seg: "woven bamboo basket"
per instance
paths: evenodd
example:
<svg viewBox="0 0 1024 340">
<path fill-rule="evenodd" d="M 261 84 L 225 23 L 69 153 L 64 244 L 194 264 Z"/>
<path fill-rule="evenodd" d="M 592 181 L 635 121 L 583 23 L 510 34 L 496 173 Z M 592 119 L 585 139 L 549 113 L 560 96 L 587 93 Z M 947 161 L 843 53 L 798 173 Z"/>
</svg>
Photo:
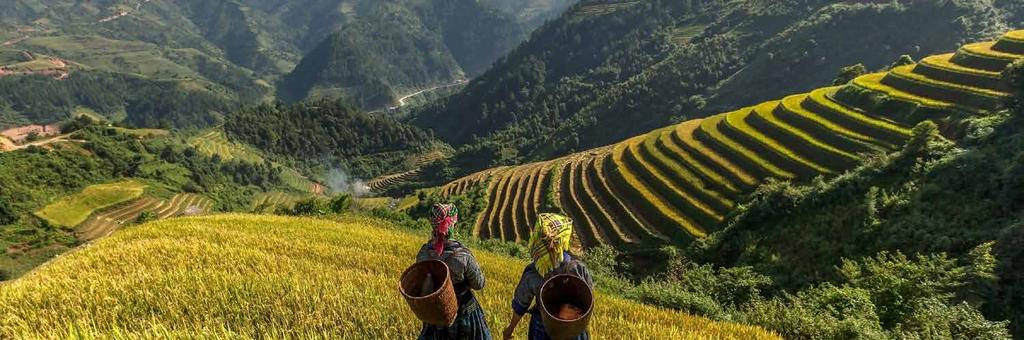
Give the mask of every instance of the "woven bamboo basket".
<svg viewBox="0 0 1024 340">
<path fill-rule="evenodd" d="M 542 320 L 549 337 L 557 340 L 574 338 L 582 333 L 587 327 L 593 311 L 594 297 L 591 287 L 582 279 L 574 275 L 562 274 L 548 279 L 543 285 L 540 291 L 540 299 Z M 564 310 L 568 306 L 574 307 L 574 310 L 566 315 Z"/>
<path fill-rule="evenodd" d="M 418 319 L 425 323 L 440 326 L 451 326 L 457 317 L 458 309 L 458 303 L 447 264 L 438 260 L 428 260 L 414 264 L 404 271 L 400 280 L 400 292 Z M 433 291 L 423 292 L 424 285 L 432 287 Z M 427 283 L 428 274 L 430 274 L 431 282 Z"/>
</svg>

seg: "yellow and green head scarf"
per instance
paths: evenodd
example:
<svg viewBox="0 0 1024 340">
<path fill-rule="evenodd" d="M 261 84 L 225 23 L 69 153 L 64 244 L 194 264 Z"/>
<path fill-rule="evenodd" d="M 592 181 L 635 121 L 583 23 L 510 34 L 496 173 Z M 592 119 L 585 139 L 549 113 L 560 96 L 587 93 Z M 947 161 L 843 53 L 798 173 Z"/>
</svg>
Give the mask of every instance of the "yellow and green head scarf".
<svg viewBox="0 0 1024 340">
<path fill-rule="evenodd" d="M 562 215 L 546 213 L 542 213 L 538 217 L 536 224 L 533 229 L 529 241 L 529 246 L 532 258 L 535 264 L 536 269 L 541 276 L 545 276 L 559 264 L 564 259 L 564 253 L 570 250 L 573 227 L 573 221 L 569 218 Z"/>
</svg>

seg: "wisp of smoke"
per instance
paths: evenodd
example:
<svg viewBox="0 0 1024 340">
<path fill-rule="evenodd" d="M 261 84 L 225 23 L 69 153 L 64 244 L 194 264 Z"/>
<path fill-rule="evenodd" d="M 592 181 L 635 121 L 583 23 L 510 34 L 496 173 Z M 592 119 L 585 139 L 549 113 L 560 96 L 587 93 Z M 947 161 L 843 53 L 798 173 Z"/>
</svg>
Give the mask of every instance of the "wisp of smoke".
<svg viewBox="0 0 1024 340">
<path fill-rule="evenodd" d="M 370 192 L 369 188 L 364 180 L 352 178 L 342 169 L 332 169 L 328 174 L 327 186 L 335 193 L 348 193 L 355 197 L 362 197 L 368 195 Z"/>
</svg>

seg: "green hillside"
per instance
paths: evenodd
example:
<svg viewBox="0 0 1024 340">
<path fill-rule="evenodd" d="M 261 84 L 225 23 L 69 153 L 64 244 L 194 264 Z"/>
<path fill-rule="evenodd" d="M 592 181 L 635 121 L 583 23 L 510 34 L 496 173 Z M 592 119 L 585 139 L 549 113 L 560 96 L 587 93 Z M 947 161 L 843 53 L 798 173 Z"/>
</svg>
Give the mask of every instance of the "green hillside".
<svg viewBox="0 0 1024 340">
<path fill-rule="evenodd" d="M 435 193 L 441 200 L 482 200 L 483 208 L 476 212 L 473 235 L 522 243 L 538 211 L 560 211 L 575 219 L 581 244 L 588 247 L 612 246 L 642 262 L 665 263 L 664 255 L 642 255 L 663 246 L 688 248 L 686 255 L 724 268 L 749 266 L 772 277 L 777 289 L 810 294 L 778 300 L 777 315 L 751 315 L 751 310 L 736 310 L 756 323 L 799 338 L 808 334 L 788 328 L 806 321 L 785 320 L 781 309 L 792 308 L 822 293 L 820 284 L 853 284 L 846 260 L 869 259 L 865 266 L 887 265 L 906 260 L 885 251 L 919 254 L 919 261 L 946 261 L 946 254 L 961 257 L 942 266 L 991 258 L 988 271 L 999 269 L 1003 282 L 990 273 L 987 283 L 947 283 L 954 287 L 975 287 L 943 295 L 949 306 L 965 300 L 991 320 L 1011 319 L 1019 333 L 1020 321 L 1010 310 L 1019 305 L 1015 291 L 1020 279 L 1012 272 L 1019 260 L 1012 226 L 1019 222 L 1019 205 L 999 187 L 1016 184 L 1017 152 L 1010 152 L 1020 135 L 1006 105 L 1020 92 L 1016 73 L 998 72 L 1024 59 L 1022 31 L 1015 31 L 994 42 L 966 44 L 955 53 L 927 57 L 921 63 L 895 67 L 889 72 L 865 74 L 842 86 L 826 88 L 667 127 L 608 146 L 544 162 L 488 170 L 448 183 Z M 876 316 L 838 315 L 846 320 L 880 317 L 879 329 L 892 330 L 912 316 L 909 311 L 887 312 L 882 307 Z M 984 243 L 998 239 L 1010 243 L 998 245 L 998 255 L 984 255 Z M 710 311 L 688 300 L 666 303 L 687 310 Z M 976 178 L 970 173 L 974 167 L 984 168 L 987 177 Z M 971 154 L 956 148 L 956 142 L 978 149 Z M 639 275 L 659 275 L 657 269 L 639 269 Z M 812 303 L 792 313 L 814 313 Z M 995 162 L 1001 152 L 1009 159 Z M 889 302 L 873 300 L 875 307 Z"/>
<path fill-rule="evenodd" d="M 402 270 L 411 263 L 426 236 L 397 229 L 387 221 L 362 218 L 344 218 L 338 221 L 242 215 L 224 215 L 163 221 L 124 230 L 51 263 L 18 280 L 0 286 L 0 309 L 6 317 L 0 320 L 0 334 L 6 337 L 213 337 L 217 338 L 300 337 L 406 338 L 414 336 L 421 327 L 394 287 Z M 633 302 L 598 291 L 597 300 L 603 308 L 591 321 L 590 332 L 611 338 L 635 337 L 685 339 L 725 338 L 740 339 L 774 339 L 778 336 L 754 327 L 714 321 Z M 488 278 L 487 287 L 478 295 L 493 330 L 511 317 L 507 302 L 526 262 L 482 250 L 474 252 Z M 523 337 L 526 331 L 523 326 L 516 336 Z M 260 322 L 252 322 L 253 315 L 259 315 Z M 359 313 L 340 312 L 359 308 Z"/>
<path fill-rule="evenodd" d="M 1019 6 L 1007 1 L 984 2 L 958 1 L 665 1 L 585 1 L 540 30 L 527 41 L 455 95 L 420 110 L 413 122 L 460 149 L 447 171 L 464 175 L 492 166 L 541 161 L 616 142 L 670 124 L 706 116 L 813 89 L 832 82 L 837 69 L 862 62 L 869 70 L 883 70 L 905 54 L 916 58 L 951 50 L 966 42 L 997 38 L 1003 32 L 1024 22 Z M 439 178 L 438 184 L 455 179 Z"/>
<path fill-rule="evenodd" d="M 292 164 L 308 173 L 327 177 L 334 170 L 344 170 L 355 178 L 371 178 L 390 173 L 406 171 L 417 165 L 408 165 L 405 159 L 431 149 L 434 139 L 426 132 L 385 115 L 375 115 L 364 112 L 341 100 L 322 100 L 290 104 L 265 104 L 243 108 L 228 115 L 223 127 L 226 137 L 230 140 L 252 146 L 266 153 L 273 160 L 286 164 Z"/>
<path fill-rule="evenodd" d="M 84 124 L 69 134 L 41 141 L 39 145 L 8 152 L 0 152 L 0 247 L 0 279 L 13 278 L 56 255 L 87 241 L 101 237 L 126 225 L 132 224 L 143 215 L 145 220 L 223 211 L 250 211 L 253 202 L 265 192 L 283 192 L 298 196 L 322 193 L 323 189 L 291 169 L 267 162 L 257 153 L 246 154 L 254 159 L 217 157 L 189 144 L 184 135 L 165 131 L 137 130 Z"/>
</svg>

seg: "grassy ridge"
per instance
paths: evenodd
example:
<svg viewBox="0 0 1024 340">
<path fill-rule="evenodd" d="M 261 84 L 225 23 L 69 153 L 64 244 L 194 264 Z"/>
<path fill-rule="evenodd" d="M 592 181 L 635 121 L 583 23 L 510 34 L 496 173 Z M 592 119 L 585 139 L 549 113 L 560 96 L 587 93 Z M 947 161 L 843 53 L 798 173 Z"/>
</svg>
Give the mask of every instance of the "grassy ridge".
<svg viewBox="0 0 1024 340">
<path fill-rule="evenodd" d="M 689 218 L 680 214 L 671 204 L 648 187 L 627 163 L 627 153 L 631 153 L 628 146 L 634 142 L 627 142 L 619 145 L 610 156 L 610 162 L 605 162 L 606 170 L 610 170 L 610 177 L 616 182 L 618 187 L 625 188 L 629 199 L 634 199 L 647 203 L 640 206 L 651 216 L 656 219 L 654 228 L 659 229 L 663 234 L 685 239 L 691 235 L 702 237 L 706 234 Z M 613 163 L 615 167 L 614 170 L 606 168 Z"/>
<path fill-rule="evenodd" d="M 288 337 L 411 338 L 421 327 L 395 289 L 400 272 L 410 264 L 426 237 L 387 229 L 387 222 L 362 218 L 346 218 L 339 223 L 321 220 L 241 215 L 220 216 L 167 220 L 125 230 L 49 264 L 22 278 L 0 287 L 0 336 L 17 338 L 66 337 L 158 337 L 219 338 Z M 639 304 L 598 293 L 599 308 L 590 325 L 592 333 L 603 338 L 744 339 L 772 339 L 778 337 L 757 328 L 718 322 Z M 511 315 L 508 303 L 525 262 L 478 250 L 475 254 L 488 278 L 487 286 L 478 295 L 492 329 L 499 329 Z M 526 327 L 520 327 L 517 337 L 525 337 Z"/>
<path fill-rule="evenodd" d="M 721 155 L 721 159 L 726 160 L 738 170 L 749 174 L 756 184 L 759 179 L 765 177 L 792 178 L 797 176 L 767 161 L 754 152 L 735 141 L 720 130 L 726 114 L 720 114 L 702 120 L 698 129 L 694 130 L 694 136 L 716 155 Z"/>
<path fill-rule="evenodd" d="M 615 243 L 620 245 L 627 244 L 637 241 L 639 238 L 623 226 L 626 223 L 622 221 L 622 217 L 626 216 L 618 203 L 620 202 L 610 203 L 606 199 L 613 197 L 601 183 L 601 180 L 595 176 L 595 171 L 594 159 L 588 159 L 580 166 L 580 181 L 587 198 L 593 207 L 591 208 L 595 215 L 600 215 L 608 226 L 607 234 L 613 235 Z"/>
<path fill-rule="evenodd" d="M 958 65 L 952 61 L 953 54 L 936 55 L 923 58 L 914 69 L 914 72 L 937 80 L 993 90 L 1002 91 L 1007 91 L 1007 87 L 999 72 L 994 72 L 975 69 Z"/>
<path fill-rule="evenodd" d="M 63 198 L 39 210 L 35 214 L 53 224 L 66 227 L 73 227 L 83 222 L 95 211 L 121 203 L 129 201 L 142 195 L 146 187 L 143 183 L 129 180 L 114 183 L 88 186 L 81 193 Z"/>
<path fill-rule="evenodd" d="M 577 166 L 576 162 L 571 161 L 564 163 L 562 169 L 562 179 L 560 182 L 560 206 L 569 216 L 573 216 L 576 234 L 585 246 L 597 245 L 601 240 L 597 233 L 589 213 L 584 208 L 577 197 L 575 172 Z"/>
<path fill-rule="evenodd" d="M 962 47 L 954 56 L 952 60 L 953 62 L 966 67 L 995 72 L 1000 72 L 1006 68 L 1016 57 L 1014 55 L 993 50 L 994 42 L 985 42 L 981 43 L 969 44 Z"/>
<path fill-rule="evenodd" d="M 854 80 L 853 84 L 868 90 L 880 93 L 897 100 L 942 110 L 977 112 L 976 108 L 951 103 L 943 100 L 912 94 L 885 84 L 882 80 L 888 75 L 885 73 L 876 73 L 859 77 Z"/>
<path fill-rule="evenodd" d="M 882 140 L 894 146 L 902 142 L 911 135 L 910 129 L 889 121 L 873 117 L 845 106 L 832 99 L 831 95 L 835 93 L 835 88 L 826 88 L 813 91 L 808 95 L 810 100 L 804 102 L 804 108 L 823 116 L 834 122 L 830 125 L 843 126 L 869 137 L 868 139 L 857 137 L 855 138 L 871 142 L 875 138 Z"/>
<path fill-rule="evenodd" d="M 892 69 L 882 81 L 886 84 L 914 94 L 969 106 L 984 110 L 994 110 L 999 108 L 1008 94 L 1003 92 L 979 88 L 936 80 L 913 72 L 914 65 L 907 65 Z"/>
<path fill-rule="evenodd" d="M 859 153 L 883 150 L 886 143 L 850 130 L 843 126 L 834 123 L 807 109 L 803 106 L 809 99 L 808 94 L 786 97 L 773 114 L 779 121 L 802 131 L 822 142 L 833 145 L 842 150 L 849 150 L 848 153 Z"/>
<path fill-rule="evenodd" d="M 682 149 L 688 152 L 697 160 L 696 164 L 705 164 L 714 172 L 730 179 L 735 189 L 748 188 L 754 186 L 757 182 L 754 176 L 718 153 L 699 139 L 696 135 L 697 131 L 704 125 L 704 119 L 685 122 L 678 125 L 674 134 L 672 134 L 672 141 Z"/>
</svg>

